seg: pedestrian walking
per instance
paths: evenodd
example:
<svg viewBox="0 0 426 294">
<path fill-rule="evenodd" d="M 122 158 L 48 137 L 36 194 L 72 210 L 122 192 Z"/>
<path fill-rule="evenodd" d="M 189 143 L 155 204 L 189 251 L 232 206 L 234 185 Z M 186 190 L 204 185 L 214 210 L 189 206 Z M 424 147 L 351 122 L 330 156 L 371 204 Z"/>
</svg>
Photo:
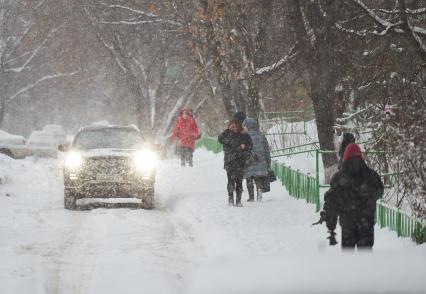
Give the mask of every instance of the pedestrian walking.
<svg viewBox="0 0 426 294">
<path fill-rule="evenodd" d="M 266 136 L 260 132 L 258 123 L 256 119 L 252 118 L 246 118 L 243 125 L 247 130 L 248 134 L 249 134 L 253 144 L 252 151 L 255 158 L 254 160 L 250 161 L 245 171 L 244 177 L 246 180 L 249 197 L 247 201 L 250 202 L 254 201 L 254 188 L 256 185 L 256 192 L 257 200 L 260 201 L 262 200 L 263 185 L 264 185 L 265 181 L 269 181 L 268 176 L 268 170 L 270 169 L 271 159 L 269 145 L 267 141 Z"/>
<path fill-rule="evenodd" d="M 181 160 L 181 166 L 185 166 L 187 164 L 192 167 L 193 165 L 193 155 L 195 148 L 195 141 L 201 137 L 201 134 L 198 128 L 197 123 L 195 119 L 192 115 L 191 110 L 187 109 L 182 109 L 176 122 L 171 138 L 172 141 L 178 139 L 177 150 Z"/>
<path fill-rule="evenodd" d="M 341 241 L 342 248 L 372 248 L 374 244 L 374 231 L 376 207 L 376 201 L 383 196 L 384 187 L 379 175 L 366 164 L 362 157 L 361 150 L 357 144 L 352 143 L 347 146 L 343 156 L 343 161 L 341 170 L 334 175 L 331 182 L 331 187 L 324 196 L 324 207 L 321 213 L 321 219 L 325 221 L 329 231 L 333 236 L 338 218 L 342 231 Z"/>
<path fill-rule="evenodd" d="M 234 205 L 234 190 L 236 195 L 236 199 L 235 205 L 241 207 L 242 183 L 246 167 L 246 163 L 251 154 L 252 142 L 249 134 L 245 132 L 241 123 L 238 120 L 234 119 L 229 122 L 225 131 L 219 135 L 218 140 L 223 146 L 225 156 L 224 157 L 224 167 L 227 174 L 228 184 L 227 182 L 228 201 L 229 205 Z"/>
</svg>

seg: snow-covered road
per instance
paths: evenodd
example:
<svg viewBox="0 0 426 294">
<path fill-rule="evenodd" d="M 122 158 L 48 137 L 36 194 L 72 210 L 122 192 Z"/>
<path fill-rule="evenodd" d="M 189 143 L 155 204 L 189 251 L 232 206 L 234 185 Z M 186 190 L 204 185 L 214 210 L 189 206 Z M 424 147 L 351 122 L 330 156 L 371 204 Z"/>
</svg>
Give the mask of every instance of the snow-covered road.
<svg viewBox="0 0 426 294">
<path fill-rule="evenodd" d="M 278 183 L 272 184 L 272 193 L 265 194 L 263 203 L 245 203 L 243 208 L 227 207 L 225 186 L 226 177 L 222 167 L 221 155 L 215 155 L 203 150 L 196 151 L 194 168 L 181 168 L 175 160 L 164 161 L 160 166 L 157 178 L 157 208 L 152 211 L 123 208 L 68 211 L 63 209 L 62 174 L 60 162 L 53 160 L 41 160 L 35 163 L 31 158 L 21 161 L 2 160 L 2 164 L 9 164 L 9 182 L 0 185 L 0 294 L 21 293 L 101 293 L 295 293 L 371 293 L 423 293 L 426 288 L 426 246 L 417 246 L 409 240 L 396 238 L 393 233 L 378 229 L 374 253 L 343 254 L 338 246 L 332 248 L 328 247 L 325 228 L 309 226 L 319 217 L 311 206 L 290 197 Z"/>
</svg>

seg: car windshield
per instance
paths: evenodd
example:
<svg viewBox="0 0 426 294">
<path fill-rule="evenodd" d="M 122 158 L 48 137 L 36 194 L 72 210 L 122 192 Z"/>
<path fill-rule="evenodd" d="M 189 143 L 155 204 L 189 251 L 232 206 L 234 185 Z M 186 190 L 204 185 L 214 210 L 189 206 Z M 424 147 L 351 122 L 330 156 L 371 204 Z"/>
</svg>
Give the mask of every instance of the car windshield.
<svg viewBox="0 0 426 294">
<path fill-rule="evenodd" d="M 110 148 L 113 149 L 137 149 L 138 146 L 142 145 L 142 137 L 137 131 L 125 129 L 112 128 L 110 129 L 88 130 L 84 131 L 77 135 L 74 143 L 74 147 L 81 150 L 98 149 Z"/>
</svg>

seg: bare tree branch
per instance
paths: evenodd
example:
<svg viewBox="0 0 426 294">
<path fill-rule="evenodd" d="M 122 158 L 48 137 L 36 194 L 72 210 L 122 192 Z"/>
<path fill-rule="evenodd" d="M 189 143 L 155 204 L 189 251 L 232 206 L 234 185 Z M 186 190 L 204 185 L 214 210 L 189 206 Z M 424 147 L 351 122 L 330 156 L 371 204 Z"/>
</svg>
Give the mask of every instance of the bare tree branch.
<svg viewBox="0 0 426 294">
<path fill-rule="evenodd" d="M 77 72 L 73 72 L 71 73 L 59 73 L 48 75 L 45 76 L 32 83 L 27 85 L 11 96 L 6 100 L 6 105 L 24 93 L 34 88 L 39 84 L 46 81 L 63 77 L 68 77 L 77 74 Z"/>
</svg>

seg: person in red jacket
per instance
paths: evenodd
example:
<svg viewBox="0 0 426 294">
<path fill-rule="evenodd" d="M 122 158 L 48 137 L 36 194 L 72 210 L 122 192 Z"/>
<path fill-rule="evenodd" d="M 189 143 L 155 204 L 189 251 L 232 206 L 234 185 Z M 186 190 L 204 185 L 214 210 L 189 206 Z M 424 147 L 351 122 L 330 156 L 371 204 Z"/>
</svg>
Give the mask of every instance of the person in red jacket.
<svg viewBox="0 0 426 294">
<path fill-rule="evenodd" d="M 191 110 L 187 109 L 182 109 L 176 122 L 171 138 L 173 140 L 177 139 L 178 141 L 177 145 L 181 160 L 181 165 L 184 166 L 187 162 L 189 166 L 193 166 L 193 154 L 195 147 L 195 141 L 201 137 L 201 134 L 198 128 L 196 121 L 192 116 Z"/>
</svg>

